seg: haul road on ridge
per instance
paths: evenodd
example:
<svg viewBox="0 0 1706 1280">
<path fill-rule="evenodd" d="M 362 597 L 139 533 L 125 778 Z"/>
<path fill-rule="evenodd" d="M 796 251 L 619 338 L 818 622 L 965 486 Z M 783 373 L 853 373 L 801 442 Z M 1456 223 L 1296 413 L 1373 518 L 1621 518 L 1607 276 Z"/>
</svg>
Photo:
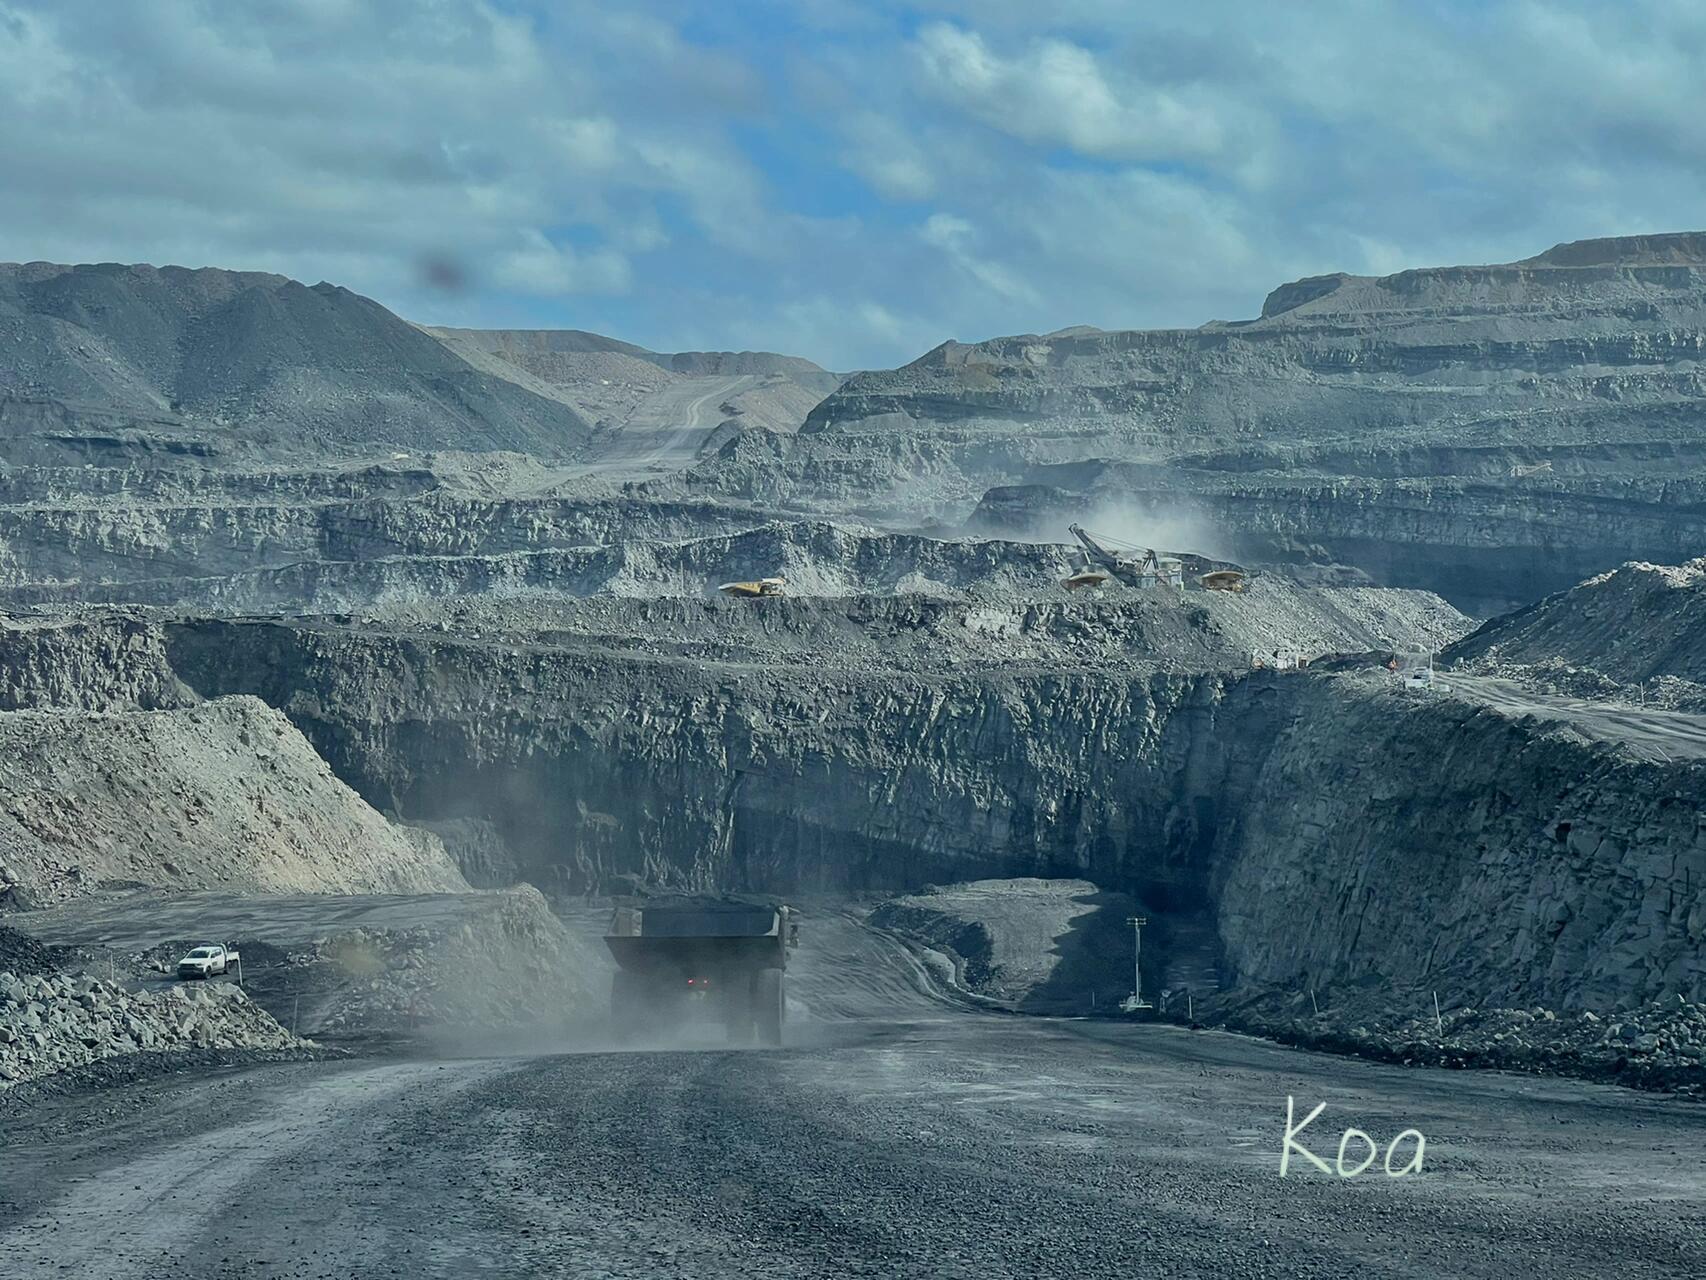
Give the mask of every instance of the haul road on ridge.
<svg viewBox="0 0 1706 1280">
<path fill-rule="evenodd" d="M 707 1022 L 722 1024 L 731 1044 L 781 1045 L 785 1005 L 784 975 L 788 952 L 797 942 L 797 927 L 787 906 L 718 899 L 656 899 L 616 908 L 605 940 L 618 966 L 612 980 L 611 1017 L 618 1038 L 656 1040 Z"/>
</svg>

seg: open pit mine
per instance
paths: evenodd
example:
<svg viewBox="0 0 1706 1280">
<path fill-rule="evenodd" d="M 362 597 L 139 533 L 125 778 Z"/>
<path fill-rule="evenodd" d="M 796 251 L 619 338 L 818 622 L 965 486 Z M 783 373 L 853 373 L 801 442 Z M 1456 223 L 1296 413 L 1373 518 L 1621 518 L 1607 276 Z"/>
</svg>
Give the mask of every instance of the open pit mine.
<svg viewBox="0 0 1706 1280">
<path fill-rule="evenodd" d="M 653 351 L 592 333 L 418 327 L 346 289 L 257 273 L 141 266 L 0 265 L 0 1274 L 43 1275 L 1453 1275 L 1659 1276 L 1706 1267 L 1706 233 L 1580 241 L 1511 264 L 1306 279 L 1275 288 L 1256 319 L 1157 332 L 1071 330 L 940 346 L 901 368 L 839 375 L 787 354 Z M 198 946 L 233 951 L 227 973 L 181 976 Z"/>
</svg>

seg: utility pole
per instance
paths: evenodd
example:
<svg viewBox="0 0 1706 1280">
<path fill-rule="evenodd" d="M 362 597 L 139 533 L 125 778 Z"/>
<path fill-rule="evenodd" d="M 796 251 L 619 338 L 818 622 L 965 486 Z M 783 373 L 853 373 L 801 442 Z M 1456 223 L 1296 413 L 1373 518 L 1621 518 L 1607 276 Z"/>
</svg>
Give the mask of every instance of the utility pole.
<svg viewBox="0 0 1706 1280">
<path fill-rule="evenodd" d="M 1123 1002 L 1121 1007 L 1124 1011 L 1131 1012 L 1153 1007 L 1142 999 L 1141 990 L 1141 928 L 1147 921 L 1146 917 L 1133 916 L 1126 920 L 1134 928 L 1134 987 L 1133 994 Z"/>
</svg>

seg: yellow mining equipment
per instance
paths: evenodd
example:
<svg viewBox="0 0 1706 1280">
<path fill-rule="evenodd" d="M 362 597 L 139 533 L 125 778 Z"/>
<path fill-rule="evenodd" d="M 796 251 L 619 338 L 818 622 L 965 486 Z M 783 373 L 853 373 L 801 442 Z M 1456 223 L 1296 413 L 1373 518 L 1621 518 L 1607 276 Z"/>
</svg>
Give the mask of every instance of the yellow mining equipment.
<svg viewBox="0 0 1706 1280">
<path fill-rule="evenodd" d="M 1248 575 L 1239 570 L 1223 569 L 1202 574 L 1198 580 L 1203 589 L 1211 591 L 1222 591 L 1240 593 L 1245 592 L 1248 582 Z"/>
<path fill-rule="evenodd" d="M 721 584 L 717 589 L 724 594 L 737 598 L 748 599 L 763 597 L 781 596 L 785 594 L 785 578 L 777 576 L 751 581 L 738 581 Z"/>
</svg>

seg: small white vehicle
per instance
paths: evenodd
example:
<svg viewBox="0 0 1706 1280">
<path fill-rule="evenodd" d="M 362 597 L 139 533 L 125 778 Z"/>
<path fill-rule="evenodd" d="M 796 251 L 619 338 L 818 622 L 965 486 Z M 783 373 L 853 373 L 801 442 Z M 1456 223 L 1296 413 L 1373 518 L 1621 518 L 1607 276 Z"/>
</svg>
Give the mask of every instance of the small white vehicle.
<svg viewBox="0 0 1706 1280">
<path fill-rule="evenodd" d="M 177 967 L 178 976 L 183 979 L 205 978 L 226 973 L 237 964 L 239 952 L 219 944 L 204 944 L 193 949 L 179 960 Z"/>
</svg>

